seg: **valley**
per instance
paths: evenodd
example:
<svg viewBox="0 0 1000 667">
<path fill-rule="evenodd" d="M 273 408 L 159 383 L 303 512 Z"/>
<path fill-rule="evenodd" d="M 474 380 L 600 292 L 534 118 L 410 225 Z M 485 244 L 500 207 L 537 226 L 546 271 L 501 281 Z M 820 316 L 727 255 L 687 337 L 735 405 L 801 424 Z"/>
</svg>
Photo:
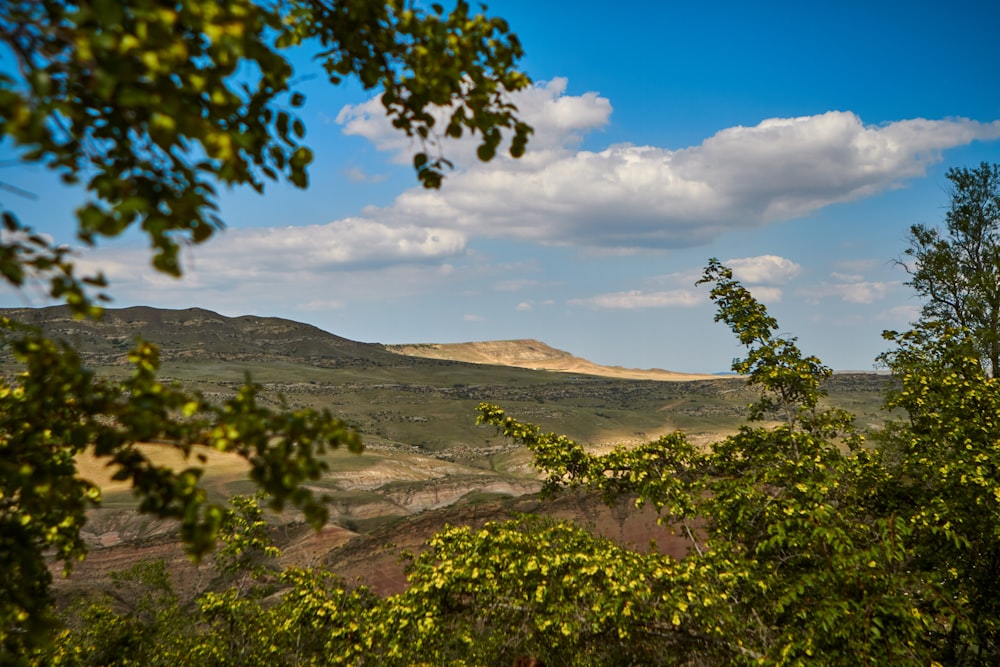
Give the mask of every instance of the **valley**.
<svg viewBox="0 0 1000 667">
<path fill-rule="evenodd" d="M 162 377 L 174 379 L 218 402 L 234 394 L 248 377 L 261 386 L 261 398 L 266 404 L 328 409 L 362 433 L 366 449 L 361 455 L 337 450 L 326 455 L 329 471 L 309 488 L 330 498 L 330 522 L 319 534 L 306 528 L 301 516 L 290 512 L 270 518 L 276 542 L 283 550 L 285 564 L 325 564 L 347 580 L 365 582 L 381 592 L 395 592 L 403 582 L 399 552 L 419 550 L 423 541 L 446 523 L 481 523 L 528 511 L 588 523 L 601 533 L 642 546 L 655 539 L 662 549 L 683 551 L 685 543 L 665 529 L 648 529 L 656 524 L 627 506 L 609 510 L 594 498 L 568 496 L 540 502 L 540 483 L 528 452 L 475 423 L 475 408 L 481 401 L 501 405 L 512 415 L 585 444 L 591 452 L 604 452 L 619 444 L 636 444 L 682 429 L 695 443 L 707 443 L 736 429 L 754 395 L 740 378 L 601 367 L 535 341 L 501 341 L 455 345 L 386 346 L 349 341 L 304 324 L 271 318 L 229 318 L 199 309 L 172 311 L 143 308 L 108 310 L 102 323 L 76 321 L 59 308 L 6 312 L 74 345 L 97 372 L 112 379 L 128 372 L 124 353 L 140 336 L 161 345 Z M 84 534 L 91 552 L 69 580 L 56 577 L 56 591 L 73 596 L 137 559 L 167 558 L 181 587 L 204 579 L 208 565 L 191 566 L 173 539 L 173 525 L 137 515 L 129 487 L 113 481 L 103 464 L 86 455 L 77 462 L 82 474 L 103 488 L 103 505 L 90 511 Z M 878 408 L 885 375 L 845 373 L 829 380 L 827 402 L 855 411 L 863 427 L 876 427 L 884 420 Z M 203 485 L 215 500 L 253 492 L 242 459 L 210 451 Z M 157 462 L 173 467 L 186 463 L 167 445 L 142 445 Z M 7 358 L 2 369 L 9 373 L 14 367 Z"/>
</svg>

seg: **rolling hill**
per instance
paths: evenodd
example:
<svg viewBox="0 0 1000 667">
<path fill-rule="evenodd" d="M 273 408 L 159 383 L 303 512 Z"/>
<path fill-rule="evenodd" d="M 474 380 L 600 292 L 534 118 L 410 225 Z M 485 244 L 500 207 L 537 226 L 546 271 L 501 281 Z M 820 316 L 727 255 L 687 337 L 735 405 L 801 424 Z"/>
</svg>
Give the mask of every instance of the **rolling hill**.
<svg viewBox="0 0 1000 667">
<path fill-rule="evenodd" d="M 632 369 L 615 366 L 599 365 L 533 339 L 473 342 L 450 344 L 406 344 L 385 346 L 389 351 L 404 355 L 425 358 L 507 366 L 624 379 L 668 381 L 686 381 L 717 378 L 713 375 L 678 373 L 660 369 Z"/>
<path fill-rule="evenodd" d="M 34 309 L 1 309 L 0 314 L 24 323 L 40 327 L 47 335 L 70 342 L 90 361 L 101 365 L 122 363 L 124 353 L 140 338 L 158 343 L 164 361 L 294 361 L 315 365 L 409 365 L 380 345 L 352 341 L 321 330 L 314 326 L 279 318 L 250 316 L 228 317 L 200 308 L 172 310 L 140 306 L 120 309 L 106 309 L 102 321 L 76 320 L 65 305 Z"/>
</svg>

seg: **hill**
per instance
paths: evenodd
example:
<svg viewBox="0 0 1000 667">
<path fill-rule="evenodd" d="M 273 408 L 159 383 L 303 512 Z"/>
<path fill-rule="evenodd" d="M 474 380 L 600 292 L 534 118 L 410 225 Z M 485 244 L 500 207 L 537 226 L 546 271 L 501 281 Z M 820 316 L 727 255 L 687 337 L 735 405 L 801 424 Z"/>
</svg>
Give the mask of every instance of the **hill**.
<svg viewBox="0 0 1000 667">
<path fill-rule="evenodd" d="M 357 342 L 326 332 L 314 326 L 280 318 L 251 316 L 227 317 L 211 311 L 198 308 L 171 310 L 140 306 L 118 309 L 106 309 L 102 321 L 75 320 L 66 305 L 45 308 L 0 309 L 0 314 L 39 327 L 49 336 L 71 343 L 90 361 L 99 365 L 123 363 L 123 355 L 140 338 L 156 342 L 161 348 L 163 361 L 293 361 L 319 366 L 358 365 L 409 365 L 380 345 Z"/>
<path fill-rule="evenodd" d="M 625 379 L 668 381 L 685 381 L 716 378 L 714 375 L 678 373 L 660 369 L 632 369 L 615 366 L 603 366 L 575 356 L 568 352 L 551 347 L 542 342 L 531 339 L 472 342 L 450 344 L 405 344 L 385 346 L 387 350 L 404 355 L 434 359 L 496 365 Z"/>
</svg>

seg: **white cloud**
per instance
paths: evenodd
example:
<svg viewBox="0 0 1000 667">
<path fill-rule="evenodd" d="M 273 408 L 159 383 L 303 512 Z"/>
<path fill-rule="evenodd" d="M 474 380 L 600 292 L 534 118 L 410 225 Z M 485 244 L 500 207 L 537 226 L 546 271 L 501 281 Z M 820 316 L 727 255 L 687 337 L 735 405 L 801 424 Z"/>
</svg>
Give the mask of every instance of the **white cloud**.
<svg viewBox="0 0 1000 667">
<path fill-rule="evenodd" d="M 321 225 L 312 225 L 293 227 L 232 230 L 221 244 L 206 245 L 203 255 L 212 260 L 247 258 L 254 265 L 306 268 L 317 268 L 350 265 L 366 265 L 439 259 L 460 254 L 465 249 L 465 235 L 458 231 L 428 226 L 404 225 L 389 225 L 362 218 L 348 218 Z"/>
<path fill-rule="evenodd" d="M 887 291 L 897 283 L 874 281 L 867 281 L 863 282 L 849 283 L 837 286 L 837 290 L 843 301 L 850 303 L 870 304 L 877 300 L 885 298 Z"/>
<path fill-rule="evenodd" d="M 365 270 L 392 265 L 423 263 L 439 264 L 465 252 L 466 238 L 462 232 L 450 229 L 409 225 L 390 225 L 361 218 L 348 218 L 321 225 L 274 227 L 225 230 L 209 241 L 192 249 L 185 249 L 181 258 L 185 273 L 185 287 L 222 287 L 239 283 L 271 280 L 278 276 L 304 276 L 347 270 Z M 140 280 L 146 282 L 148 287 L 176 287 L 178 283 L 173 278 L 148 270 L 149 250 L 108 245 L 84 252 L 78 264 L 85 270 L 101 268 L 113 283 Z M 438 269 L 448 271 L 447 263 Z"/>
<path fill-rule="evenodd" d="M 390 207 L 366 209 L 362 216 L 302 227 L 231 229 L 220 244 L 212 243 L 196 251 L 197 280 L 208 284 L 251 280 L 280 271 L 326 271 L 417 262 L 440 262 L 465 253 L 470 237 L 511 238 L 609 251 L 696 246 L 733 230 L 802 215 L 833 203 L 870 195 L 922 174 L 944 149 L 980 139 L 1000 138 L 1000 121 L 988 124 L 962 119 L 934 121 L 915 118 L 872 127 L 850 112 L 830 112 L 814 116 L 764 120 L 756 126 L 725 128 L 698 145 L 676 150 L 653 146 L 617 145 L 595 152 L 574 149 L 582 134 L 607 124 L 611 103 L 594 92 L 568 96 L 564 78 L 535 86 L 513 97 L 538 133 L 522 160 L 499 157 L 487 165 L 474 160 L 468 169 L 454 173 L 440 192 L 414 188 L 402 193 Z M 411 142 L 389 126 L 377 100 L 343 109 L 338 117 L 345 131 L 367 137 L 383 150 L 409 154 Z M 731 259 L 736 275 L 750 283 L 783 284 L 798 275 L 799 265 L 778 256 Z M 132 278 L 136 264 L 128 257 L 115 255 L 111 271 Z"/>
<path fill-rule="evenodd" d="M 393 226 L 361 218 L 349 218 L 322 225 L 293 226 L 226 230 L 205 244 L 185 251 L 181 259 L 185 269 L 185 288 L 219 288 L 258 281 L 266 282 L 278 276 L 297 276 L 305 280 L 308 276 L 346 270 L 365 270 L 392 265 L 415 263 L 439 264 L 444 260 L 465 253 L 466 239 L 462 232 L 450 229 L 404 225 Z M 101 268 L 113 283 L 141 281 L 150 289 L 178 287 L 177 281 L 148 269 L 149 253 L 143 249 L 106 246 L 84 253 L 78 264 L 85 270 Z M 447 271 L 447 263 L 440 268 Z"/>
<path fill-rule="evenodd" d="M 574 149 L 582 133 L 606 124 L 611 104 L 594 92 L 576 96 L 565 95 L 566 80 L 557 79 L 512 96 L 537 131 L 522 160 L 499 157 L 489 164 L 466 161 L 467 169 L 453 173 L 442 191 L 410 190 L 401 194 L 392 206 L 365 211 L 373 219 L 453 228 L 469 234 L 602 249 L 679 248 L 704 244 L 727 232 L 805 216 L 828 205 L 873 195 L 923 175 L 929 164 L 939 161 L 944 150 L 976 141 L 1000 138 L 1000 121 L 985 124 L 961 118 L 945 120 L 912 119 L 867 126 L 852 112 L 833 111 L 811 116 L 766 119 L 754 126 L 725 128 L 698 145 L 679 149 L 645 145 L 618 144 L 593 152 Z M 400 139 L 381 113 L 377 100 L 343 110 L 339 116 L 347 132 L 368 137 L 380 148 L 407 157 L 413 149 L 408 139 Z M 467 146 L 456 148 L 459 157 L 469 154 L 474 143 L 464 140 Z"/>
<path fill-rule="evenodd" d="M 555 302 L 551 299 L 545 299 L 538 301 L 539 300 L 528 299 L 517 304 L 515 310 L 519 312 L 526 312 L 533 311 L 536 306 L 545 307 L 554 305 Z"/>
<path fill-rule="evenodd" d="M 513 100 L 518 107 L 520 114 L 535 128 L 530 143 L 532 150 L 561 149 L 578 143 L 586 132 L 602 127 L 608 123 L 613 108 L 609 100 L 592 91 L 576 96 L 565 95 L 568 82 L 567 78 L 555 78 L 547 82 L 541 82 L 514 96 Z"/>
<path fill-rule="evenodd" d="M 595 92 L 587 92 L 579 96 L 565 95 L 568 81 L 564 78 L 555 78 L 547 82 L 540 82 L 527 89 L 510 95 L 511 100 L 518 107 L 519 113 L 535 130 L 530 142 L 531 154 L 536 157 L 551 151 L 561 151 L 578 143 L 586 132 L 606 125 L 612 110 L 610 101 Z M 401 164 L 410 163 L 413 154 L 423 148 L 418 140 L 408 137 L 393 127 L 379 98 L 373 98 L 363 103 L 342 107 L 335 120 L 342 125 L 344 134 L 365 137 L 379 149 L 393 154 L 393 161 Z M 481 137 L 471 135 L 466 132 L 461 139 L 442 137 L 429 137 L 427 147 L 433 150 L 440 148 L 446 156 L 460 168 L 476 166 L 479 162 L 475 152 Z M 433 110 L 431 114 L 435 119 L 434 128 L 444 128 L 451 113 L 451 108 Z M 503 153 L 509 144 L 502 144 L 499 153 Z M 530 162 L 535 159 L 530 157 L 524 162 Z"/>
<path fill-rule="evenodd" d="M 753 297 L 759 301 L 766 303 L 777 303 L 781 301 L 783 294 L 783 290 L 779 287 L 755 285 L 747 288 Z"/>
<path fill-rule="evenodd" d="M 485 318 L 479 315 L 473 314 L 465 314 L 463 317 L 463 321 L 472 322 L 478 322 L 485 321 Z"/>
<path fill-rule="evenodd" d="M 688 307 L 698 305 L 705 302 L 705 298 L 696 292 L 688 290 L 676 290 L 653 292 L 644 292 L 640 290 L 603 294 L 581 299 L 575 299 L 568 301 L 572 305 L 584 306 L 596 309 L 606 309 L 629 310 L 651 308 L 678 307 Z"/>
<path fill-rule="evenodd" d="M 149 249 L 114 244 L 87 251 L 75 262 L 79 271 L 86 272 L 92 268 L 102 268 L 110 281 L 115 302 L 111 306 L 145 304 L 168 308 L 189 307 L 192 303 L 207 304 L 227 315 L 256 314 L 293 316 L 297 313 L 347 309 L 354 305 L 376 302 L 389 303 L 440 290 L 451 284 L 474 278 L 469 268 L 457 268 L 452 262 L 422 258 L 392 264 L 389 253 L 380 256 L 378 262 L 329 263 L 314 261 L 304 254 L 300 261 L 289 248 L 276 248 L 271 257 L 260 237 L 242 238 L 249 230 L 228 229 L 205 245 L 183 251 L 184 277 L 179 280 L 154 271 L 149 265 Z"/>
<path fill-rule="evenodd" d="M 691 286 L 696 284 L 701 278 L 703 274 L 703 270 L 699 268 L 692 269 L 665 274 L 651 278 L 650 281 L 659 284 L 676 285 Z"/>
<path fill-rule="evenodd" d="M 148 250 L 102 247 L 79 260 L 81 270 L 96 266 L 107 272 L 117 296 L 140 302 L 183 305 L 191 302 L 190 289 L 230 304 L 236 287 L 261 295 L 296 295 L 299 304 L 348 304 L 370 295 L 394 299 L 470 278 L 470 241 L 487 237 L 580 247 L 588 252 L 621 255 L 695 246 L 735 230 L 803 215 L 833 203 L 868 196 L 919 177 L 947 148 L 1000 137 L 1000 122 L 980 123 L 966 119 L 897 121 L 872 127 L 850 112 L 833 112 L 796 118 L 764 120 L 755 126 L 725 128 L 697 145 L 677 149 L 621 144 L 596 151 L 578 151 L 580 137 L 607 124 L 612 104 L 595 92 L 567 95 L 567 81 L 558 79 L 537 85 L 513 98 L 538 131 L 522 160 L 500 157 L 485 165 L 472 158 L 465 169 L 452 174 L 441 191 L 406 190 L 390 206 L 367 209 L 360 215 L 311 226 L 229 229 L 216 240 L 183 253 L 186 277 L 182 284 L 148 269 Z M 690 290 L 698 275 L 664 277 L 659 291 L 607 293 L 572 302 L 594 308 L 650 308 L 693 305 L 702 299 Z M 367 137 L 379 148 L 408 156 L 414 147 L 387 124 L 377 100 L 344 109 L 338 117 L 345 131 Z M 860 280 L 864 264 L 843 265 L 830 284 L 802 293 L 815 300 L 835 298 L 854 303 L 870 303 L 884 297 L 891 284 Z M 798 277 L 802 267 L 783 257 L 766 255 L 729 260 L 737 277 L 749 284 L 776 288 Z M 513 291 L 533 287 L 522 272 L 502 271 L 509 280 L 493 276 L 492 289 Z M 753 288 L 761 300 L 780 300 L 781 290 Z M 466 138 L 454 144 L 471 155 L 475 142 Z M 467 266 L 457 269 L 451 263 L 460 257 Z"/>
<path fill-rule="evenodd" d="M 774 255 L 764 255 L 755 257 L 739 258 L 726 260 L 723 264 L 731 268 L 736 279 L 746 283 L 771 285 L 786 284 L 799 275 L 802 269 L 800 265 L 788 259 Z"/>
</svg>

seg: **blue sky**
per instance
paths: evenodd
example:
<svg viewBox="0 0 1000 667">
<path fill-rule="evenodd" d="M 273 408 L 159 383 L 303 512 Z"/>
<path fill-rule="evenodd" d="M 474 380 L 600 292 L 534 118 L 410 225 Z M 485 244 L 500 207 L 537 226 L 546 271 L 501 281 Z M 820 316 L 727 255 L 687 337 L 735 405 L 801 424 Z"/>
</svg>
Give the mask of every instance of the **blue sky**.
<svg viewBox="0 0 1000 667">
<path fill-rule="evenodd" d="M 318 78 L 305 82 L 307 141 L 317 154 L 308 191 L 275 185 L 261 197 L 249 191 L 226 192 L 221 203 L 228 230 L 185 255 L 187 276 L 179 282 L 144 269 L 149 255 L 137 238 L 127 238 L 81 256 L 81 265 L 103 267 L 112 281 L 113 305 L 199 306 L 230 315 L 252 314 L 293 318 L 355 340 L 390 343 L 534 338 L 603 364 L 695 372 L 725 371 L 739 351 L 727 329 L 714 322 L 706 288 L 693 285 L 710 256 L 727 262 L 805 349 L 837 369 L 869 369 L 884 346 L 881 330 L 905 327 L 920 307 L 891 261 L 902 253 L 911 223 L 940 224 L 948 203 L 946 169 L 1000 161 L 1000 61 L 994 49 L 1000 2 L 643 2 L 621 3 L 493 1 L 488 10 L 507 18 L 528 52 L 523 65 L 536 84 L 514 100 L 537 131 L 524 159 L 479 164 L 465 142 L 444 147 L 459 166 L 439 193 L 421 191 L 408 165 L 413 148 L 378 116 L 378 100 L 350 85 L 335 90 Z M 1 204 L 16 211 L 24 222 L 67 242 L 80 193 L 63 189 L 39 168 L 6 167 L 2 181 L 40 194 L 36 202 L 3 193 Z M 0 292 L 0 306 L 45 305 L 38 289 Z M 315 67 L 302 59 L 303 75 Z"/>
</svg>

